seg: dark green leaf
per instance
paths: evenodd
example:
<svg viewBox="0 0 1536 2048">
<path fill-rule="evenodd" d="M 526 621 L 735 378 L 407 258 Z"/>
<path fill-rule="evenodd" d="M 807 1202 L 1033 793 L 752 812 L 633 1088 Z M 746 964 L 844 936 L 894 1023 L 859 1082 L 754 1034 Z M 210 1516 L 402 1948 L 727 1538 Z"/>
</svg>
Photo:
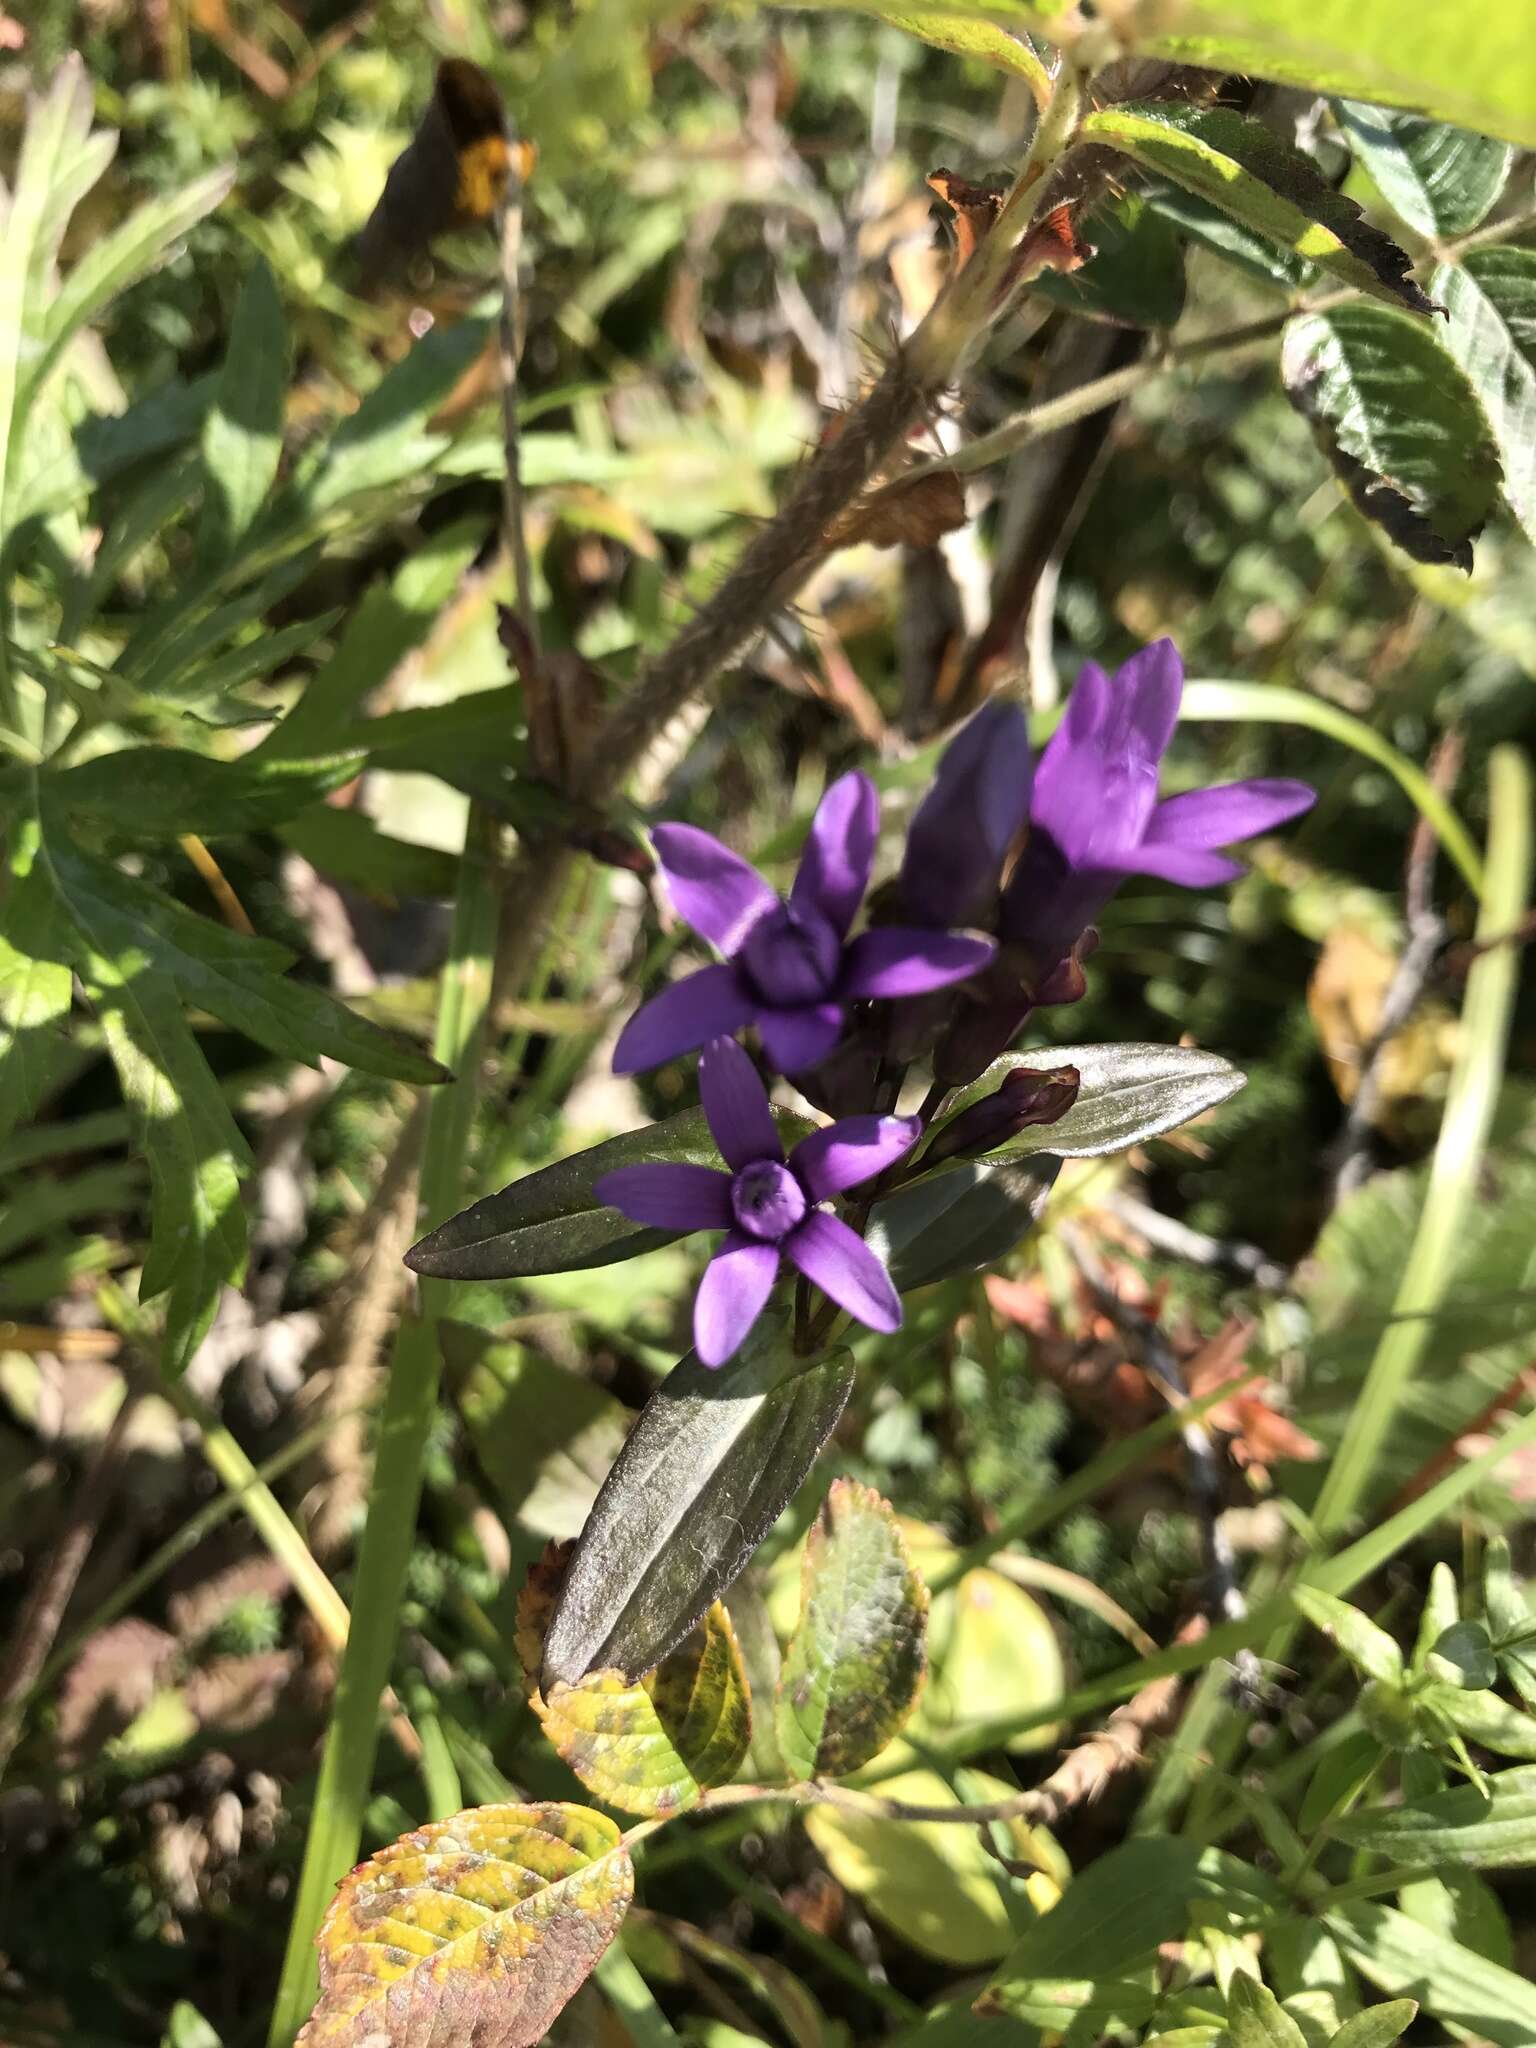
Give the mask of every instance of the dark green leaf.
<svg viewBox="0 0 1536 2048">
<path fill-rule="evenodd" d="M 985 1267 L 1011 1250 L 1039 1217 L 1061 1166 L 1054 1156 L 1015 1160 L 1000 1156 L 941 1169 L 879 1202 L 872 1212 L 867 1237 L 886 1262 L 898 1291 L 906 1293 L 955 1272 Z"/>
<path fill-rule="evenodd" d="M 1383 1856 L 1402 1867 L 1456 1865 L 1474 1868 L 1525 1868 L 1536 1864 L 1536 1768 L 1520 1767 L 1487 1776 L 1488 1798 L 1474 1786 L 1461 1786 L 1409 1804 L 1365 1809 L 1334 1823 L 1331 1832 L 1347 1842 Z"/>
<path fill-rule="evenodd" d="M 379 899 L 396 903 L 401 897 L 451 898 L 456 890 L 459 866 L 457 857 L 441 849 L 399 839 L 380 831 L 370 816 L 363 810 L 320 804 L 282 825 L 278 836 L 322 874 Z"/>
<path fill-rule="evenodd" d="M 1086 236 L 1096 252 L 1083 268 L 1067 276 L 1048 272 L 1031 283 L 1031 295 L 1043 297 L 1082 315 L 1134 327 L 1172 328 L 1183 312 L 1185 293 L 1183 250 L 1180 238 L 1168 220 L 1150 206 L 1143 195 L 1130 192 L 1112 206 L 1093 215 Z"/>
<path fill-rule="evenodd" d="M 1466 1690 L 1488 1690 L 1496 1683 L 1497 1667 L 1486 1629 L 1477 1621 L 1464 1621 L 1453 1624 L 1437 1637 L 1426 1660 L 1428 1670 L 1436 1677 Z"/>
<path fill-rule="evenodd" d="M 1470 252 L 1458 265 L 1441 265 L 1432 282 L 1449 315 L 1443 338 L 1444 345 L 1463 369 L 1486 415 L 1503 467 L 1505 497 L 1529 538 L 1536 541 L 1536 249 L 1491 247 Z"/>
<path fill-rule="evenodd" d="M 56 1053 L 64 1047 L 62 1026 L 70 1010 L 73 985 L 64 936 L 57 928 L 57 906 L 46 872 L 36 866 L 37 830 L 30 821 L 13 834 L 8 882 L 0 903 L 0 1136 L 32 1116 L 49 1086 Z"/>
<path fill-rule="evenodd" d="M 1434 122 L 1416 114 L 1345 100 L 1338 105 L 1341 120 L 1354 150 L 1387 202 L 1407 224 L 1427 239 L 1467 233 L 1483 221 L 1503 190 L 1513 153 L 1506 143 Z"/>
<path fill-rule="evenodd" d="M 1503 1535 L 1488 1538 L 1485 1548 L 1483 1583 L 1485 1616 L 1496 1645 L 1501 1646 L 1511 1639 L 1523 1636 L 1536 1627 L 1536 1622 L 1514 1580 L 1509 1541 Z"/>
<path fill-rule="evenodd" d="M 1309 158 L 1255 119 L 1226 108 L 1151 102 L 1118 104 L 1090 114 L 1082 125 L 1084 139 L 1106 144 L 1193 193 L 1302 260 L 1315 263 L 1358 290 L 1420 314 L 1430 313 L 1432 304 L 1412 278 L 1410 257 L 1388 236 L 1365 220 L 1359 207 L 1327 184 Z"/>
<path fill-rule="evenodd" d="M 269 265 L 257 256 L 234 310 L 225 357 L 212 405 L 202 425 L 202 457 L 206 483 L 199 552 L 205 564 L 225 561 L 253 524 L 275 482 L 282 452 L 284 400 L 288 378 L 289 341 L 286 321 Z"/>
<path fill-rule="evenodd" d="M 1361 1730 L 1330 1747 L 1317 1764 L 1304 1797 L 1297 1824 L 1306 1839 L 1361 1791 L 1384 1755 L 1382 1745 L 1366 1730 Z"/>
<path fill-rule="evenodd" d="M 650 1397 L 599 1495 L 567 1573 L 545 1646 L 544 1682 L 577 1683 L 588 1670 L 616 1668 L 633 1678 L 658 1665 L 739 1573 L 799 1487 L 840 1416 L 852 1383 L 852 1359 L 839 1352 L 808 1366 L 789 1347 L 786 1315 L 769 1309 L 732 1361 L 712 1372 L 689 1353 Z"/>
<path fill-rule="evenodd" d="M 849 1775 L 877 1756 L 897 1734 L 913 1707 L 924 1675 L 928 1592 L 909 1555 L 891 1506 L 876 1491 L 848 1479 L 837 1479 L 807 1540 L 802 1577 L 802 1613 L 784 1658 L 776 1704 L 778 1745 L 793 1774 L 801 1778 Z"/>
<path fill-rule="evenodd" d="M 1041 1072 L 1070 1065 L 1081 1075 L 1078 1095 L 1066 1115 L 1053 1124 L 1028 1127 L 991 1158 L 1017 1158 L 1040 1152 L 1060 1158 L 1095 1157 L 1121 1151 L 1179 1127 L 1228 1099 L 1245 1085 L 1246 1076 L 1223 1057 L 1196 1049 L 1135 1043 L 1038 1048 L 1002 1056 L 976 1081 L 954 1097 L 945 1115 L 953 1114 L 995 1091 L 1007 1074 L 1022 1066 Z"/>
<path fill-rule="evenodd" d="M 450 436 L 429 430 L 430 419 L 484 347 L 489 330 L 486 321 L 469 318 L 454 326 L 436 326 L 390 371 L 339 428 L 311 472 L 298 487 L 310 515 L 330 511 L 360 493 L 385 488 L 418 475 L 448 444 Z"/>
<path fill-rule="evenodd" d="M 186 384 L 175 377 L 156 387 L 121 414 L 90 416 L 75 430 L 75 448 L 83 470 L 96 485 L 108 482 L 146 459 L 183 447 L 197 434 L 214 396 L 218 378 L 211 373 Z"/>
<path fill-rule="evenodd" d="M 414 1245 L 405 1257 L 411 1269 L 432 1277 L 455 1279 L 501 1279 L 584 1269 L 613 1263 L 655 1249 L 685 1234 L 640 1226 L 597 1200 L 593 1187 L 599 1177 L 619 1167 L 649 1162 L 724 1167 L 702 1109 L 696 1106 L 653 1125 L 622 1135 L 522 1177 L 451 1218 Z M 808 1133 L 812 1125 L 788 1111 L 774 1112 L 786 1148 Z"/>
<path fill-rule="evenodd" d="M 1252 277 L 1289 295 L 1311 286 L 1318 276 L 1315 266 L 1234 219 L 1214 205 L 1181 188 L 1158 182 L 1147 192 L 1148 203 L 1191 240 Z"/>
<path fill-rule="evenodd" d="M 1473 542 L 1496 504 L 1501 478 L 1500 460 L 1473 391 L 1434 336 L 1410 319 L 1381 307 L 1353 304 L 1299 318 L 1287 327 L 1282 352 L 1282 377 L 1292 402 L 1312 424 L 1320 445 L 1357 507 L 1415 559 L 1471 570 Z"/>
<path fill-rule="evenodd" d="M 266 760 L 250 755 L 233 762 L 166 747 L 141 747 L 99 756 L 51 779 L 51 799 L 62 808 L 87 812 L 125 835 L 163 841 L 187 832 L 208 838 L 268 829 L 293 817 L 357 775 L 366 756 L 359 752 L 340 753 L 317 760 Z"/>
<path fill-rule="evenodd" d="M 1228 1997 L 1230 2048 L 1306 2048 L 1306 2041 L 1296 2021 L 1284 2011 L 1272 1991 L 1244 1972 L 1240 1970 L 1232 1979 Z"/>
</svg>

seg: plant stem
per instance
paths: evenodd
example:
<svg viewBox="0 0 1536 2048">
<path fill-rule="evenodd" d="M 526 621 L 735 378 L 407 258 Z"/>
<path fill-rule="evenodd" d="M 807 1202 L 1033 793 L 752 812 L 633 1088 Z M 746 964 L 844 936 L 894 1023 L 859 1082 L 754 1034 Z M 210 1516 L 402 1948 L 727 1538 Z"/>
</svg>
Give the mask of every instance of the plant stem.
<svg viewBox="0 0 1536 2048">
<path fill-rule="evenodd" d="M 1472 1203 L 1503 1075 L 1519 965 L 1514 949 L 1497 947 L 1478 955 L 1469 973 L 1460 1035 L 1422 1212 L 1392 1312 L 1406 1319 L 1390 1326 L 1380 1341 L 1320 1495 L 1313 1519 L 1323 1541 L 1351 1522 L 1369 1489 L 1380 1450 L 1427 1345 L 1431 1322 L 1454 1272 L 1461 1237 Z M 1501 746 L 1490 759 L 1490 830 L 1485 887 L 1476 933 L 1478 941 L 1511 928 L 1525 912 L 1532 874 L 1531 775 L 1523 753 Z"/>
<path fill-rule="evenodd" d="M 440 1365 L 436 1328 L 446 1291 L 443 1283 L 423 1280 L 418 1313 L 402 1320 L 395 1343 L 354 1587 L 352 1623 L 327 1731 L 282 1975 L 269 2033 L 270 2048 L 288 2048 L 313 2003 L 317 1982 L 313 1941 L 335 1886 L 357 1858 L 377 1743 L 380 1704 L 395 1651 L 405 1579 L 415 1533 L 424 1446 L 436 1407 Z M 441 977 L 434 1054 L 456 1077 L 431 1095 L 428 1106 L 418 1202 L 419 1226 L 427 1230 L 450 1214 L 461 1194 L 493 975 L 499 904 L 496 869 L 497 827 L 475 806 L 469 816 L 448 959 Z"/>
</svg>

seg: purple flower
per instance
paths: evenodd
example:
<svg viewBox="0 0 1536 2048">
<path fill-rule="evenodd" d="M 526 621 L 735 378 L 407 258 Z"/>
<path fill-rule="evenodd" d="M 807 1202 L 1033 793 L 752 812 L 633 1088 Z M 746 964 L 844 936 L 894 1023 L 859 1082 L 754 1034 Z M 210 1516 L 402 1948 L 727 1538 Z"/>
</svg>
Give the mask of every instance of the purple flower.
<svg viewBox="0 0 1536 2048">
<path fill-rule="evenodd" d="M 821 1061 L 839 1040 L 848 1004 L 861 998 L 907 998 L 967 978 L 994 957 L 994 942 L 957 933 L 888 926 L 846 937 L 869 882 L 878 831 L 878 796 L 867 776 L 853 771 L 830 785 L 817 810 L 789 900 L 783 901 L 751 866 L 703 830 L 677 824 L 658 826 L 652 836 L 671 900 L 680 915 L 726 957 L 672 984 L 637 1010 L 621 1035 L 612 1060 L 615 1072 L 639 1072 L 756 1022 L 768 1057 L 781 1072 L 796 1073 Z"/>
<path fill-rule="evenodd" d="M 1034 975 L 1045 976 L 1063 960 L 1128 875 L 1145 874 L 1190 887 L 1205 887 L 1240 875 L 1242 865 L 1215 849 L 1272 829 L 1311 807 L 1316 793 L 1300 781 L 1261 779 L 1196 790 L 1158 802 L 1158 773 L 1178 715 L 1183 685 L 1183 666 L 1174 644 L 1165 637 L 1132 657 L 1110 678 L 1095 664 L 1084 665 L 1059 727 L 1035 768 L 1028 842 L 1004 893 L 1001 926 L 1005 949 L 1026 957 Z"/>
<path fill-rule="evenodd" d="M 1032 768 L 1027 721 L 1018 705 L 995 701 L 984 706 L 961 729 L 942 755 L 931 787 L 911 820 L 900 880 L 901 901 L 906 913 L 925 926 L 990 924 L 1004 863 L 1029 814 Z"/>
<path fill-rule="evenodd" d="M 913 1146 L 923 1128 L 916 1118 L 857 1115 L 830 1124 L 799 1141 L 786 1160 L 764 1088 L 749 1057 L 733 1040 L 720 1036 L 707 1047 L 699 1064 L 700 1091 L 707 1122 L 730 1171 L 680 1164 L 654 1163 L 616 1169 L 597 1180 L 595 1194 L 633 1220 L 668 1230 L 724 1229 L 726 1236 L 706 1269 L 694 1305 L 694 1348 L 705 1366 L 719 1367 L 737 1350 L 761 1311 L 778 1276 L 782 1256 L 854 1318 L 883 1333 L 899 1328 L 903 1309 L 883 1263 L 856 1232 L 818 1204 L 883 1171 Z"/>
</svg>

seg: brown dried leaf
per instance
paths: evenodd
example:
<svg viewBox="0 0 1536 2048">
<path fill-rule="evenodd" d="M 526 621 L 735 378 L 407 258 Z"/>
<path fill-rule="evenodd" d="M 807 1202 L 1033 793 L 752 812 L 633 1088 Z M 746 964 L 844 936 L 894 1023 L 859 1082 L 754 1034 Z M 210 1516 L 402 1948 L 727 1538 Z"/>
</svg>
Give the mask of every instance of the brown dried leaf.
<svg viewBox="0 0 1536 2048">
<path fill-rule="evenodd" d="M 962 479 L 952 471 L 941 471 L 906 479 L 900 477 L 852 502 L 826 529 L 827 546 L 837 548 L 861 543 L 877 547 L 906 546 L 920 549 L 934 544 L 942 535 L 964 526 L 967 516 Z"/>
<path fill-rule="evenodd" d="M 956 241 L 956 270 L 963 268 L 973 254 L 978 243 L 989 231 L 1001 211 L 1005 196 L 1002 190 L 976 184 L 941 166 L 929 174 L 925 182 L 952 211 Z"/>
<path fill-rule="evenodd" d="M 321 1992 L 317 2005 L 299 2036 L 299 2048 L 434 2048 L 442 2042 L 474 2043 L 474 2048 L 534 2048 L 607 1949 L 633 1896 L 634 1868 L 614 1822 L 591 1810 L 569 1803 L 487 1805 L 409 1833 L 353 1871 L 339 1888 L 319 1935 Z"/>
</svg>

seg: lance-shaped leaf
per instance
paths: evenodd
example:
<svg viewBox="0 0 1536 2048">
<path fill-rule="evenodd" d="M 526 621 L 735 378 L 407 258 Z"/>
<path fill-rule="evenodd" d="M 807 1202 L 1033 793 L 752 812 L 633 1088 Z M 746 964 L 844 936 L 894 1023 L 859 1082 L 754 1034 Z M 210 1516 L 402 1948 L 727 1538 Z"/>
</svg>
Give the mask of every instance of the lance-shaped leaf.
<svg viewBox="0 0 1536 2048">
<path fill-rule="evenodd" d="M 50 780 L 50 799 L 61 808 L 89 813 L 124 835 L 159 841 L 188 832 L 209 838 L 269 829 L 294 817 L 357 775 L 367 756 L 357 750 L 303 761 L 251 756 L 239 761 L 226 761 L 171 747 L 144 747 L 98 756 Z"/>
<path fill-rule="evenodd" d="M 1366 221 L 1358 205 L 1330 187 L 1309 159 L 1256 120 L 1226 108 L 1180 106 L 1169 103 L 1127 103 L 1091 113 L 1082 124 L 1083 139 L 1106 144 L 1203 199 L 1303 261 L 1314 263 L 1360 291 L 1420 314 L 1432 312 L 1432 303 L 1412 278 L 1410 257 L 1389 236 Z"/>
<path fill-rule="evenodd" d="M 557 1752 L 595 1796 L 630 1813 L 662 1817 L 694 1806 L 706 1787 L 730 1781 L 741 1765 L 751 1740 L 752 1708 L 740 1652 L 729 1616 L 717 1600 L 700 1623 L 655 1669 L 634 1680 L 617 1670 L 591 1671 L 573 1686 L 552 1680 L 546 1690 L 539 1685 L 546 1636 L 573 1544 L 550 1545 L 531 1572 L 518 1601 L 517 1647 L 528 1679 L 530 1703 Z"/>
<path fill-rule="evenodd" d="M 1022 1066 L 1039 1072 L 1073 1066 L 1081 1076 L 1077 1096 L 1065 1115 L 1052 1124 L 1029 1126 L 990 1157 L 1014 1159 L 1039 1152 L 1062 1158 L 1095 1157 L 1121 1151 L 1178 1128 L 1230 1098 L 1246 1084 L 1246 1076 L 1226 1059 L 1200 1049 L 1139 1043 L 1036 1048 L 1000 1056 L 978 1079 L 952 1098 L 946 1117 L 993 1093 L 1009 1073 Z"/>
<path fill-rule="evenodd" d="M 1524 1975 L 1490 1961 L 1461 1944 L 1436 1933 L 1401 1912 L 1364 1901 L 1327 1911 L 1321 1922 L 1368 1981 L 1387 1994 L 1412 1995 L 1456 2038 L 1468 2037 L 1497 2048 L 1527 2048 L 1536 2037 L 1536 1988 Z"/>
<path fill-rule="evenodd" d="M 905 1293 L 956 1272 L 978 1269 L 1005 1255 L 1020 1241 L 1042 1212 L 1060 1168 L 1060 1158 L 1046 1155 L 1032 1159 L 989 1158 L 941 1169 L 879 1202 L 872 1212 L 866 1239 L 885 1261 L 898 1292 Z"/>
<path fill-rule="evenodd" d="M 1307 2048 L 1306 2040 L 1296 2022 L 1282 2007 L 1273 1992 L 1243 1971 L 1238 1971 L 1232 1979 L 1228 1996 L 1228 2012 L 1230 2048 Z"/>
<path fill-rule="evenodd" d="M 1389 1685 L 1401 1685 L 1404 1673 L 1403 1658 L 1397 1642 L 1359 1609 L 1334 1596 L 1308 1586 L 1293 1588 L 1292 1598 L 1299 1611 L 1310 1623 L 1324 1633 L 1356 1668 L 1369 1677 Z"/>
<path fill-rule="evenodd" d="M 900 1730 L 916 1701 L 924 1675 L 928 1592 L 912 1561 L 890 1504 L 871 1488 L 841 1477 L 835 1480 L 807 1540 L 803 1568 L 801 1617 L 784 1659 L 776 1704 L 776 1732 L 784 1759 L 799 1778 L 849 1775 L 877 1756 Z"/>
<path fill-rule="evenodd" d="M 633 1894 L 633 1866 L 613 1821 L 580 1805 L 549 1803 L 487 1805 L 408 1833 L 353 1871 L 340 1885 L 318 1938 L 321 1997 L 298 2038 L 301 2048 L 433 2048 L 445 2041 L 475 2042 L 477 2048 L 534 2048 L 610 1944 Z"/>
<path fill-rule="evenodd" d="M 1333 2035 L 1328 2048 L 1395 2048 L 1420 2010 L 1415 1999 L 1399 1999 L 1369 2008 L 1353 2016 Z"/>
<path fill-rule="evenodd" d="M 1331 1832 L 1345 1841 L 1404 1867 L 1528 1868 L 1536 1865 L 1536 1768 L 1526 1766 L 1487 1775 L 1486 1794 L 1470 1784 L 1394 1806 L 1362 1809 L 1333 1823 Z"/>
<path fill-rule="evenodd" d="M 1461 367 L 1487 416 L 1504 470 L 1504 495 L 1529 539 L 1536 540 L 1536 249 L 1491 247 L 1470 252 L 1459 264 L 1440 266 L 1432 281 L 1449 314 L 1443 344 Z"/>
<path fill-rule="evenodd" d="M 784 1313 L 769 1310 L 731 1361 L 712 1372 L 690 1352 L 652 1394 L 607 1479 L 575 1550 L 546 1639 L 541 1687 L 576 1683 L 590 1670 L 616 1669 L 631 1678 L 658 1666 L 741 1571 L 802 1482 L 842 1412 L 854 1375 L 849 1354 L 836 1353 L 809 1366 L 792 1352 Z"/>
<path fill-rule="evenodd" d="M 198 551 L 205 567 L 225 562 L 258 516 L 277 477 L 283 442 L 283 407 L 288 375 L 289 336 L 275 282 L 265 259 L 257 257 L 236 303 L 225 357 L 212 404 L 201 429 L 205 489 Z"/>
<path fill-rule="evenodd" d="M 1417 323 L 1381 307 L 1353 304 L 1299 318 L 1288 325 L 1282 349 L 1282 377 L 1290 400 L 1311 423 L 1324 453 L 1359 510 L 1416 560 L 1472 569 L 1472 543 L 1495 508 L 1502 476 L 1498 453 L 1472 388 L 1436 338 Z"/>
<path fill-rule="evenodd" d="M 501 1279 L 577 1270 L 611 1264 L 673 1242 L 682 1233 L 639 1225 L 599 1202 L 593 1190 L 599 1177 L 617 1168 L 644 1163 L 684 1164 L 722 1169 L 723 1163 L 701 1107 L 694 1107 L 653 1125 L 622 1135 L 526 1175 L 457 1214 L 414 1245 L 406 1255 L 406 1265 L 427 1276 L 456 1279 Z M 773 1114 L 786 1150 L 814 1128 L 808 1121 L 783 1110 Z"/>
<path fill-rule="evenodd" d="M 1404 221 L 1426 238 L 1465 234 L 1483 221 L 1503 190 L 1513 153 L 1506 143 L 1393 109 L 1345 100 L 1339 107 L 1341 121 L 1355 152 L 1387 202 Z"/>
</svg>

